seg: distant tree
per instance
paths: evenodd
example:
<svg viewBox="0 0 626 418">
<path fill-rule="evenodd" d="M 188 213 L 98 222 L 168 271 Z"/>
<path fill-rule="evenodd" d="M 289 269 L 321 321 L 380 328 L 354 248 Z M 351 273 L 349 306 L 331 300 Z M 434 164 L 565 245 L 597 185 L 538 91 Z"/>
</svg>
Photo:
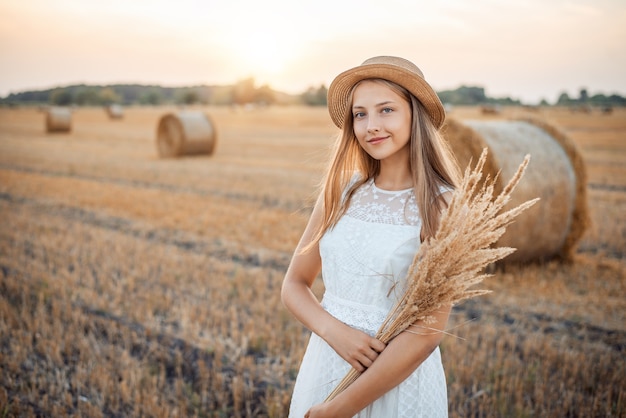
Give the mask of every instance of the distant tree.
<svg viewBox="0 0 626 418">
<path fill-rule="evenodd" d="M 556 102 L 556 105 L 563 106 L 568 106 L 572 104 L 572 100 L 567 93 L 568 92 L 562 92 L 559 96 Z"/>
<path fill-rule="evenodd" d="M 241 105 L 254 102 L 255 90 L 254 84 L 255 84 L 254 78 L 247 78 L 236 83 L 234 87 L 233 96 L 233 100 L 235 104 Z"/>
<path fill-rule="evenodd" d="M 88 105 L 100 105 L 100 99 L 97 90 L 93 88 L 83 88 L 78 91 L 74 96 L 74 103 L 81 106 Z"/>
<path fill-rule="evenodd" d="M 192 89 L 185 89 L 179 93 L 177 101 L 180 104 L 191 105 L 195 104 L 199 102 L 199 97 L 197 93 L 197 92 Z"/>
<path fill-rule="evenodd" d="M 199 86 L 195 88 L 195 91 L 198 98 L 198 102 L 204 105 L 206 105 L 210 103 L 212 99 L 213 91 L 213 87 L 205 86 Z"/>
<path fill-rule="evenodd" d="M 55 105 L 62 106 L 69 106 L 73 101 L 73 97 L 71 93 L 68 89 L 63 88 L 59 88 L 52 91 L 50 95 L 50 103 Z"/>
<path fill-rule="evenodd" d="M 477 104 L 486 101 L 486 97 L 484 88 L 480 87 L 467 87 L 463 86 L 459 89 L 459 93 L 468 98 L 469 102 Z"/>
<path fill-rule="evenodd" d="M 608 97 L 609 104 L 615 105 L 618 106 L 626 106 L 626 98 L 622 96 L 615 94 L 613 94 Z"/>
<path fill-rule="evenodd" d="M 501 105 L 520 105 L 521 103 L 519 100 L 510 98 L 511 97 L 505 97 L 501 98 L 485 98 L 485 102 L 490 103 Z"/>
<path fill-rule="evenodd" d="M 327 90 L 326 86 L 322 84 L 319 88 L 310 87 L 300 96 L 303 103 L 308 105 L 315 106 L 325 106 L 327 103 Z"/>
<path fill-rule="evenodd" d="M 442 91 L 437 93 L 442 102 L 457 105 L 474 105 L 489 102 L 485 94 L 484 88 L 473 86 L 461 86 L 455 90 L 450 90 Z"/>
<path fill-rule="evenodd" d="M 323 84 L 318 88 L 316 95 L 317 99 L 317 101 L 320 105 L 325 106 L 327 105 L 327 97 L 328 91 L 327 87 Z"/>
<path fill-rule="evenodd" d="M 234 102 L 234 90 L 233 86 L 221 86 L 213 89 L 209 102 L 209 104 L 216 105 L 232 105 Z"/>
<path fill-rule="evenodd" d="M 122 99 L 113 89 L 109 87 L 105 87 L 99 91 L 98 96 L 101 105 L 107 106 L 116 103 L 121 103 Z"/>
<path fill-rule="evenodd" d="M 615 94 L 608 96 L 601 94 L 596 94 L 589 98 L 589 104 L 596 106 L 626 106 L 626 98 Z"/>
<path fill-rule="evenodd" d="M 578 101 L 581 103 L 587 103 L 587 102 L 589 98 L 587 90 L 588 89 L 582 88 L 579 93 L 579 97 Z"/>
<path fill-rule="evenodd" d="M 539 104 L 541 106 L 549 106 L 549 105 L 548 101 L 544 98 L 542 98 Z"/>
<path fill-rule="evenodd" d="M 315 88 L 311 86 L 304 92 L 300 95 L 301 99 L 304 104 L 314 106 L 312 105 L 317 105 L 316 100 L 316 90 Z"/>
<path fill-rule="evenodd" d="M 150 89 L 145 91 L 140 95 L 138 100 L 140 104 L 147 105 L 160 105 L 163 101 L 163 97 L 159 90 L 155 89 Z"/>
<path fill-rule="evenodd" d="M 18 93 L 12 93 L 2 102 L 27 103 L 37 103 L 42 104 L 47 103 L 51 103 L 50 95 L 53 90 L 47 89 L 49 90 L 35 91 L 29 91 Z"/>
<path fill-rule="evenodd" d="M 274 92 L 269 85 L 265 84 L 255 90 L 254 98 L 254 102 L 261 104 L 269 105 L 275 103 L 275 96 Z"/>
</svg>

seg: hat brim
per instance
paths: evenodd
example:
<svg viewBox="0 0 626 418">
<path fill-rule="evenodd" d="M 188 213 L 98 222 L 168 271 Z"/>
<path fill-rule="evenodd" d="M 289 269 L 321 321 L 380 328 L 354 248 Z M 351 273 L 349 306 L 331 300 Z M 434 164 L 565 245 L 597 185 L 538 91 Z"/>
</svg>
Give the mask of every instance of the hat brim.
<svg viewBox="0 0 626 418">
<path fill-rule="evenodd" d="M 355 84 L 366 79 L 384 79 L 395 83 L 405 88 L 417 98 L 423 105 L 436 128 L 440 128 L 445 120 L 445 110 L 437 94 L 423 78 L 411 71 L 395 65 L 376 63 L 378 64 L 363 65 L 344 71 L 335 78 L 329 87 L 327 98 L 328 108 L 331 118 L 336 126 L 343 128 L 345 114 L 350 92 Z"/>
</svg>

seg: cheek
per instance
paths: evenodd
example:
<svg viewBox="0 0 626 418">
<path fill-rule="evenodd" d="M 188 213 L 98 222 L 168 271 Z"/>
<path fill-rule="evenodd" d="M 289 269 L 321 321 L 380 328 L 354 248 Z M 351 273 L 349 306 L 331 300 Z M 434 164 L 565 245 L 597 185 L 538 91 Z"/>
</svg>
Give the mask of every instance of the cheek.
<svg viewBox="0 0 626 418">
<path fill-rule="evenodd" d="M 411 128 L 411 118 L 409 117 L 407 118 L 403 118 L 400 122 L 397 127 L 398 131 L 401 132 L 403 137 L 406 136 L 408 140 L 409 136 L 410 138 Z"/>
<path fill-rule="evenodd" d="M 367 132 L 367 124 L 362 121 L 357 121 L 353 122 L 353 130 L 355 135 L 360 142 L 365 136 Z"/>
<path fill-rule="evenodd" d="M 410 123 L 408 123 L 402 118 L 397 118 L 389 122 L 386 127 L 389 131 L 393 132 L 398 139 L 403 138 L 410 134 Z"/>
</svg>

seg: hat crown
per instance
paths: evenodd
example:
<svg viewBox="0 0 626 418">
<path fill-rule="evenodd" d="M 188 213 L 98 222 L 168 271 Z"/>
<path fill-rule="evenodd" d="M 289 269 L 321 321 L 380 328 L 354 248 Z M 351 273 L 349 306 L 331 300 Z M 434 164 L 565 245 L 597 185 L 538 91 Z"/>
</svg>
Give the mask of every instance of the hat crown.
<svg viewBox="0 0 626 418">
<path fill-rule="evenodd" d="M 422 72 L 415 64 L 408 60 L 400 57 L 390 56 L 376 56 L 378 57 L 373 57 L 366 60 L 361 64 L 362 66 L 369 65 L 379 65 L 381 64 L 394 66 L 399 67 L 414 73 L 423 79 L 425 78 Z"/>
</svg>

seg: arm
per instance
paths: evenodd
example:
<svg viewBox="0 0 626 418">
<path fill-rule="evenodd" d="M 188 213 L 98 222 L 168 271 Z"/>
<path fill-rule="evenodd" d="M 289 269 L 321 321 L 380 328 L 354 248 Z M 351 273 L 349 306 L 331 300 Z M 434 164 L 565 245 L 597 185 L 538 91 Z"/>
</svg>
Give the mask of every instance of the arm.
<svg viewBox="0 0 626 418">
<path fill-rule="evenodd" d="M 394 338 L 371 366 L 346 389 L 331 401 L 326 403 L 314 406 L 305 416 L 310 418 L 327 417 L 332 417 L 336 418 L 353 416 L 380 397 L 404 381 L 410 374 L 414 372 L 439 344 L 443 337 L 451 307 L 446 305 L 434 316 L 437 322 L 426 325 L 417 323 Z"/>
<path fill-rule="evenodd" d="M 331 347 L 355 369 L 362 371 L 371 365 L 385 347 L 383 343 L 358 330 L 351 328 L 325 311 L 311 290 L 314 281 L 321 269 L 321 260 L 317 243 L 305 253 L 301 250 L 311 243 L 322 221 L 323 212 L 322 201 L 318 199 L 301 239 L 296 249 L 285 276 L 281 291 L 281 297 L 284 305 L 302 324 L 325 340 Z"/>
</svg>

